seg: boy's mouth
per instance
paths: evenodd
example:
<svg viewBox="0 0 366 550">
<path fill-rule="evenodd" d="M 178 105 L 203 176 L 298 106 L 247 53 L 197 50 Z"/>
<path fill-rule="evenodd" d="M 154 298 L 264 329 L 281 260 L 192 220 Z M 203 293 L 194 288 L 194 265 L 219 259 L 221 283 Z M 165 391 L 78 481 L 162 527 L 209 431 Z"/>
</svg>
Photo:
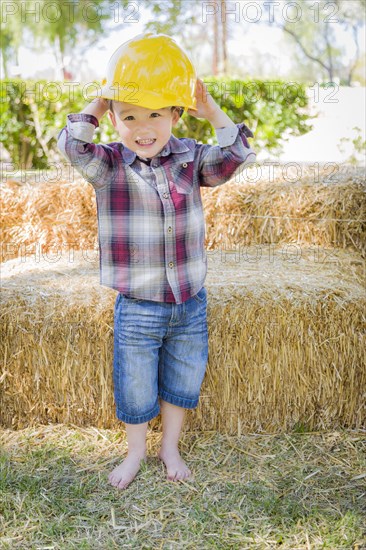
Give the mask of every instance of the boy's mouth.
<svg viewBox="0 0 366 550">
<path fill-rule="evenodd" d="M 156 139 L 139 139 L 134 141 L 141 146 L 146 146 L 154 144 L 156 141 Z"/>
</svg>

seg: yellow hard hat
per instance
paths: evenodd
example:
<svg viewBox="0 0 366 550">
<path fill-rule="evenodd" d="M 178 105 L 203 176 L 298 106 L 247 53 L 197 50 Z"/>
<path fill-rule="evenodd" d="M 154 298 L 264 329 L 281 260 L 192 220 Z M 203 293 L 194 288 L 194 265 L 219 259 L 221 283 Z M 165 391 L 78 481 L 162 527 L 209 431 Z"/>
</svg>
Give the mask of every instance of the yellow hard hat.
<svg viewBox="0 0 366 550">
<path fill-rule="evenodd" d="M 193 65 L 187 55 L 170 36 L 162 34 L 143 33 L 137 36 L 121 45 L 114 53 L 108 62 L 107 77 L 102 82 L 102 98 L 125 102 L 152 109 L 158 109 L 170 106 L 179 106 L 185 109 L 196 109 L 195 91 L 196 81 L 196 73 Z"/>
</svg>

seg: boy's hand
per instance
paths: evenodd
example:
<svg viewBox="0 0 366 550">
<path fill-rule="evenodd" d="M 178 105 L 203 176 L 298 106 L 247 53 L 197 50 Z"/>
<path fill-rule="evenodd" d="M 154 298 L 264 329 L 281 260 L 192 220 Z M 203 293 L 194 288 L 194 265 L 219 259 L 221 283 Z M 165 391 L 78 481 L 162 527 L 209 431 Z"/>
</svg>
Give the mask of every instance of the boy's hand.
<svg viewBox="0 0 366 550">
<path fill-rule="evenodd" d="M 196 110 L 189 109 L 187 113 L 197 118 L 204 118 L 209 120 L 209 117 L 219 109 L 219 107 L 214 100 L 208 90 L 206 85 L 201 79 L 197 78 L 195 93 L 196 99 Z"/>
<path fill-rule="evenodd" d="M 83 112 L 81 113 L 94 115 L 98 120 L 98 122 L 109 108 L 109 101 L 103 98 L 97 97 L 86 106 L 82 111 Z"/>
<path fill-rule="evenodd" d="M 186 112 L 192 116 L 199 118 L 204 118 L 207 120 L 216 128 L 235 126 L 231 119 L 222 111 L 209 92 L 204 82 L 198 78 L 197 80 L 195 93 L 196 97 L 196 110 L 190 109 Z"/>
</svg>

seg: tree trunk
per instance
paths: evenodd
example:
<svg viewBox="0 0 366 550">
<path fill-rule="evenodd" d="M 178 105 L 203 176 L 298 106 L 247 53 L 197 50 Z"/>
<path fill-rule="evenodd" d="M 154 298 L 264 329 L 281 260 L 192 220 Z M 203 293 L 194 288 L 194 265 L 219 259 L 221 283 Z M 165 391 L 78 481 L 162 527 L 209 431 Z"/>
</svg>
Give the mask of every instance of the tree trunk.
<svg viewBox="0 0 366 550">
<path fill-rule="evenodd" d="M 8 74 L 7 63 L 6 55 L 4 51 L 2 51 L 2 55 L 3 73 L 3 78 L 8 78 Z"/>
<path fill-rule="evenodd" d="M 348 72 L 347 86 L 351 86 L 353 78 L 353 73 L 357 65 L 357 62 L 359 58 L 360 54 L 360 49 L 359 45 L 357 29 L 357 25 L 353 25 L 352 28 L 352 32 L 354 40 L 356 47 L 356 51 L 354 60 L 351 65 Z"/>
<path fill-rule="evenodd" d="M 333 68 L 333 61 L 331 48 L 331 44 L 330 44 L 328 31 L 329 27 L 328 25 L 325 25 L 324 30 L 324 35 L 326 43 L 326 47 L 328 59 L 328 63 L 327 65 L 328 69 L 329 81 L 333 82 L 334 73 Z"/>
<path fill-rule="evenodd" d="M 64 67 L 63 54 L 61 50 L 61 47 L 59 35 L 55 37 L 54 46 L 54 50 L 55 58 L 56 62 L 54 72 L 54 76 L 55 80 L 63 81 L 64 77 Z"/>
<path fill-rule="evenodd" d="M 222 47 L 223 61 L 223 65 L 222 69 L 224 74 L 228 74 L 228 69 L 227 48 L 227 18 L 225 17 L 226 18 L 221 18 L 222 26 Z M 226 14 L 226 8 L 225 3 L 226 5 L 226 0 L 222 0 L 221 3 L 221 13 L 225 12 Z"/>
<path fill-rule="evenodd" d="M 213 41 L 214 39 L 213 48 L 213 63 L 212 67 L 213 75 L 217 76 L 218 72 L 219 52 L 219 47 L 218 26 L 218 16 L 219 18 L 218 12 L 214 14 L 213 24 L 214 28 L 213 29 Z"/>
</svg>

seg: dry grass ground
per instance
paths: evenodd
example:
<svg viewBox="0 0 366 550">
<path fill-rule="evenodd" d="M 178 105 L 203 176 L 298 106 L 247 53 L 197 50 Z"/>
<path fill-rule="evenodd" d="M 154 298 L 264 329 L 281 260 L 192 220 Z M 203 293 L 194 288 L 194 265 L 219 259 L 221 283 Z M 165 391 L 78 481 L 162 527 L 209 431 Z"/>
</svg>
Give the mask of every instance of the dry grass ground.
<svg viewBox="0 0 366 550">
<path fill-rule="evenodd" d="M 16 431 L 1 430 L 1 532 L 0 547 L 5 550 L 23 549 L 28 550 L 191 549 L 282 550 L 366 549 L 366 461 L 365 456 L 366 432 L 344 431 L 327 433 L 255 434 L 238 437 L 231 437 L 211 432 L 184 433 L 181 443 L 182 454 L 194 471 L 195 480 L 184 483 L 166 482 L 163 467 L 156 457 L 161 434 L 151 431 L 148 437 L 148 459 L 136 479 L 123 493 L 107 484 L 107 474 L 120 461 L 126 450 L 125 433 L 121 431 L 86 429 L 63 425 L 50 425 Z"/>
</svg>

